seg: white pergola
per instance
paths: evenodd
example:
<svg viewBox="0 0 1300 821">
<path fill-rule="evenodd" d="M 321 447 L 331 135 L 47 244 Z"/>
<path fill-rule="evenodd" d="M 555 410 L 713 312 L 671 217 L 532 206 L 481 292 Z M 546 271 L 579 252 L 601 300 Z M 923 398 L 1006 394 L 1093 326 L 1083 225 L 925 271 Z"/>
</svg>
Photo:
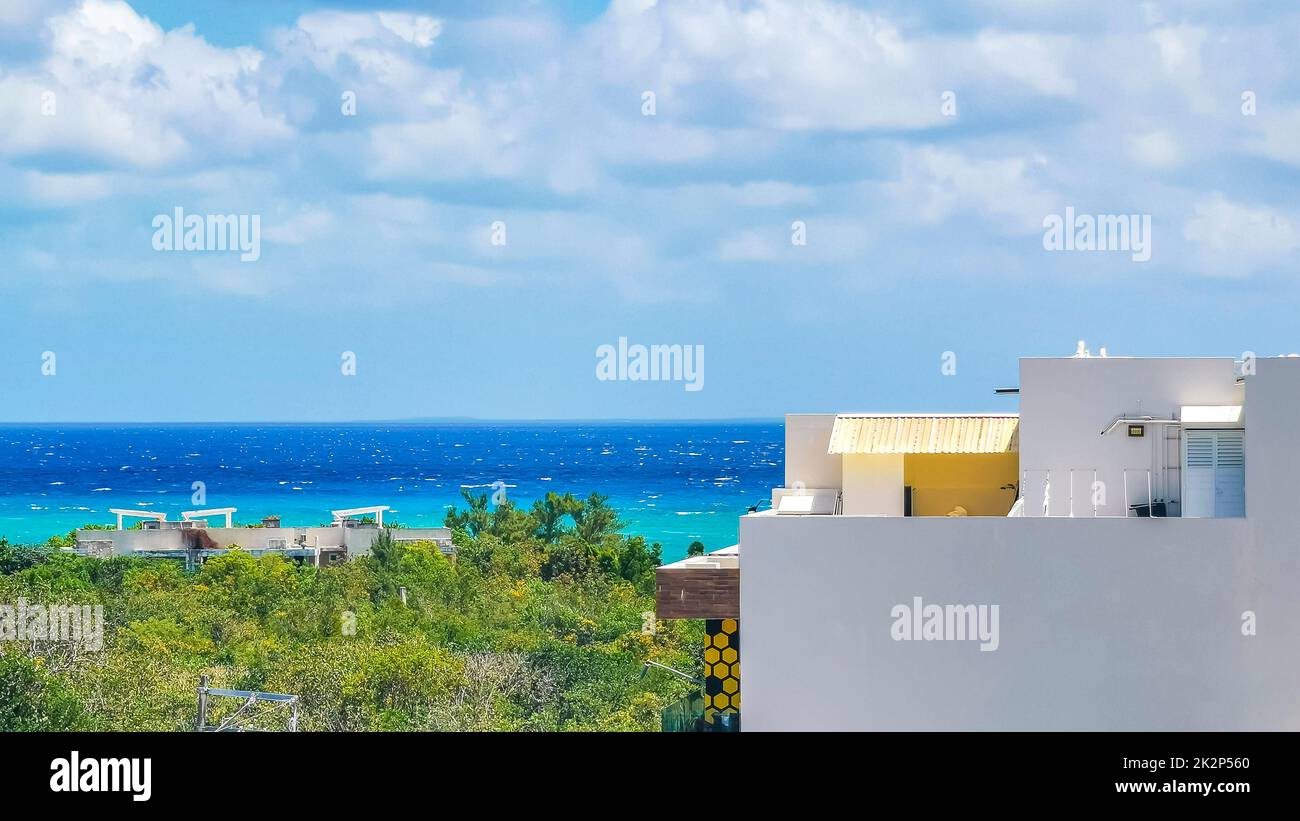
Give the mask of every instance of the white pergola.
<svg viewBox="0 0 1300 821">
<path fill-rule="evenodd" d="M 233 522 L 232 514 L 237 511 L 237 508 L 231 507 L 217 508 L 182 512 L 182 519 L 186 521 L 197 519 L 206 519 L 211 516 L 225 515 L 225 528 L 233 528 Z"/>
<path fill-rule="evenodd" d="M 109 512 L 116 515 L 117 519 L 117 530 L 124 530 L 123 521 L 124 517 L 128 517 L 161 521 L 166 521 L 166 514 L 158 512 L 128 509 L 120 509 L 110 508 Z"/>
<path fill-rule="evenodd" d="M 359 516 L 373 514 L 376 518 L 376 522 L 378 526 L 383 526 L 383 516 L 384 512 L 390 510 L 390 506 L 385 505 L 377 506 L 362 507 L 331 511 L 336 525 L 340 525 L 343 520 Z"/>
</svg>

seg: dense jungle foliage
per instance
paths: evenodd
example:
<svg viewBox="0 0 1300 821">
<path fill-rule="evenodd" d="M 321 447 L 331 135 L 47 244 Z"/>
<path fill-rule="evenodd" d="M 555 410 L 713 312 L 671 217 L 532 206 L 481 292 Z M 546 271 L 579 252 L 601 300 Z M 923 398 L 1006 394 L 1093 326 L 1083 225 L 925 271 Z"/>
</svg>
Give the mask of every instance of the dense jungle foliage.
<svg viewBox="0 0 1300 821">
<path fill-rule="evenodd" d="M 252 556 L 240 550 L 212 558 L 191 573 L 180 562 L 119 557 L 105 560 L 81 557 L 63 548 L 69 537 L 57 537 L 41 549 L 12 547 L 0 539 L 0 603 L 102 605 L 105 623 L 102 649 L 38 639 L 0 641 L 0 730 L 187 731 L 195 727 L 199 678 L 208 674 L 212 686 L 301 695 L 300 729 L 336 731 L 391 730 L 526 731 L 658 730 L 660 709 L 690 692 L 692 684 L 656 669 L 641 675 L 647 659 L 692 672 L 699 670 L 703 628 L 701 622 L 653 622 L 654 569 L 660 562 L 660 546 L 629 535 L 604 498 L 551 494 L 526 509 L 466 493 L 466 507 L 447 511 L 457 553 L 447 557 L 432 542 L 400 543 L 383 530 L 370 555 L 333 567 L 300 566 L 278 555 Z M 219 721 L 239 704 L 213 704 L 210 721 Z M 284 726 L 272 709 L 258 719 L 266 727 Z"/>
</svg>

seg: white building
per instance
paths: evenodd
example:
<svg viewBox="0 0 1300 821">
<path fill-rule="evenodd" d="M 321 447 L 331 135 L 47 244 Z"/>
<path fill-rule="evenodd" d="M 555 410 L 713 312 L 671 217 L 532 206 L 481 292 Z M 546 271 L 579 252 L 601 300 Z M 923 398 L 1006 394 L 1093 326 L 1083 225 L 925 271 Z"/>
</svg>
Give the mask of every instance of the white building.
<svg viewBox="0 0 1300 821">
<path fill-rule="evenodd" d="M 267 517 L 258 527 L 233 527 L 234 508 L 221 508 L 183 512 L 181 520 L 167 521 L 165 514 L 149 511 L 111 508 L 109 512 L 116 516 L 116 530 L 81 529 L 77 531 L 77 552 L 91 556 L 129 555 L 138 557 L 184 559 L 188 566 L 236 548 L 258 556 L 268 553 L 275 553 L 313 565 L 324 566 L 369 553 L 373 541 L 383 527 L 383 515 L 391 508 L 382 505 L 332 511 L 332 523 L 327 526 L 281 527 L 280 517 Z M 432 541 L 445 553 L 454 552 L 450 530 L 446 528 L 392 528 L 394 539 L 399 542 Z M 218 517 L 224 521 L 224 527 L 209 527 L 208 519 Z M 140 529 L 126 526 L 126 519 L 141 519 Z"/>
<path fill-rule="evenodd" d="M 721 580 L 728 564 L 705 557 L 660 568 L 659 607 L 673 617 L 732 619 L 743 683 L 746 730 L 1047 729 L 1089 730 L 1300 729 L 1300 449 L 1300 358 L 1261 359 L 1076 357 L 1020 360 L 1020 414 L 954 415 L 817 414 L 787 417 L 785 486 L 773 490 L 772 508 L 741 519 L 734 595 Z M 739 708 L 738 693 L 717 704 L 721 711 Z M 735 663 L 723 672 L 740 679 Z"/>
</svg>

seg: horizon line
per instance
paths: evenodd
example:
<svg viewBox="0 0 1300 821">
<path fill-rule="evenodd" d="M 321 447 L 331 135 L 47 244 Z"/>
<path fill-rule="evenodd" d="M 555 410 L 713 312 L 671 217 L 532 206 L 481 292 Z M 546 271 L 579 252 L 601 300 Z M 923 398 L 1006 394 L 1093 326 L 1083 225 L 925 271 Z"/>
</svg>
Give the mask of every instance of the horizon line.
<svg viewBox="0 0 1300 821">
<path fill-rule="evenodd" d="M 725 423 L 729 422 L 768 423 L 781 423 L 785 420 L 780 416 L 697 417 L 558 417 L 548 418 L 464 417 L 421 417 L 325 420 L 159 420 L 128 421 L 118 420 L 58 420 L 54 421 L 0 420 L 0 427 L 82 425 L 80 426 L 147 425 L 230 425 L 355 425 L 378 424 L 554 424 L 683 423 Z"/>
</svg>

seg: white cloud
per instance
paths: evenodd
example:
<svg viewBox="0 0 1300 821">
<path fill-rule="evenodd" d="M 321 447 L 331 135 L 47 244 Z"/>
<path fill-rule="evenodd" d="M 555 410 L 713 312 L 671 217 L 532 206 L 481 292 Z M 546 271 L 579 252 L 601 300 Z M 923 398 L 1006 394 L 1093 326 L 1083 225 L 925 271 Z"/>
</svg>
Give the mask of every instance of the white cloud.
<svg viewBox="0 0 1300 821">
<path fill-rule="evenodd" d="M 40 65 L 14 71 L 0 79 L 0 117 L 10 125 L 0 133 L 0 154 L 27 156 L 64 152 L 85 154 L 98 160 L 122 166 L 153 167 L 193 158 L 200 143 L 206 156 L 248 155 L 292 134 L 282 118 L 262 110 L 258 83 L 263 54 L 251 47 L 224 49 L 209 45 L 188 26 L 166 32 L 119 0 L 86 0 L 75 9 L 48 19 L 49 53 Z"/>
<path fill-rule="evenodd" d="M 1266 112 L 1257 114 L 1260 127 L 1259 136 L 1248 141 L 1249 147 L 1258 153 L 1275 160 L 1295 166 L 1300 167 L 1300 107 L 1277 113 Z"/>
<path fill-rule="evenodd" d="M 1194 79 L 1201 75 L 1200 51 L 1207 37 L 1207 33 L 1203 28 L 1187 25 L 1157 27 L 1151 31 L 1150 38 L 1158 48 L 1161 61 L 1166 72 L 1172 76 L 1187 77 Z"/>
<path fill-rule="evenodd" d="M 768 208 L 811 204 L 817 199 L 814 187 L 770 180 L 749 182 L 741 184 L 703 184 L 682 186 L 678 192 L 680 196 L 691 199 L 703 199 L 717 207 L 736 206 L 755 208 Z"/>
<path fill-rule="evenodd" d="M 298 50 L 305 55 L 310 55 L 319 68 L 326 69 L 342 57 L 350 58 L 362 66 L 376 66 L 393 59 L 385 51 L 399 41 L 423 50 L 429 48 L 442 31 L 442 22 L 432 17 L 411 14 L 324 11 L 305 14 L 299 17 L 292 28 L 279 34 L 284 50 Z"/>
<path fill-rule="evenodd" d="M 323 11 L 300 16 L 292 27 L 277 31 L 274 39 L 279 53 L 289 61 L 300 60 L 309 63 L 316 71 L 336 79 L 364 80 L 411 100 L 429 103 L 445 102 L 448 87 L 454 83 L 454 76 L 442 75 L 425 64 L 424 59 L 442 30 L 442 21 L 427 16 L 406 14 Z"/>
<path fill-rule="evenodd" d="M 36 171 L 29 171 L 24 174 L 25 188 L 31 200 L 41 205 L 58 206 L 79 205 L 103 199 L 109 196 L 112 190 L 109 178 L 101 174 L 49 174 Z"/>
<path fill-rule="evenodd" d="M 665 0 L 657 3 L 615 2 L 589 33 L 589 41 L 603 56 L 600 69 L 605 77 L 655 91 L 663 99 L 695 97 L 700 108 L 711 95 L 733 96 L 746 101 L 732 112 L 762 125 L 788 130 L 902 128 L 919 128 L 942 123 L 938 102 L 941 88 L 930 75 L 932 69 L 899 29 L 880 15 L 826 0 L 765 0 L 744 4 L 734 2 L 711 4 Z"/>
<path fill-rule="evenodd" d="M 646 117 L 630 122 L 616 120 L 606 125 L 606 130 L 602 137 L 591 149 L 603 157 L 615 163 L 639 164 L 674 164 L 695 162 L 717 156 L 724 146 L 724 142 L 734 143 L 723 129 L 677 125 L 670 122 L 659 122 Z"/>
<path fill-rule="evenodd" d="M 69 4 L 70 0 L 6 0 L 0 7 L 0 29 L 13 28 L 32 28 L 42 19 L 61 7 Z"/>
<path fill-rule="evenodd" d="M 1195 111 L 1207 113 L 1217 110 L 1223 111 L 1224 107 L 1216 97 L 1216 88 L 1212 78 L 1206 78 L 1203 69 L 1203 50 L 1210 34 L 1205 28 L 1188 24 L 1182 24 L 1175 26 L 1166 26 L 1153 29 L 1148 36 L 1156 46 L 1165 75 L 1164 80 L 1181 91 L 1184 97 Z"/>
<path fill-rule="evenodd" d="M 1041 186 L 1034 178 L 1032 169 L 1039 164 L 1023 157 L 971 159 L 957 151 L 926 146 L 905 151 L 901 180 L 892 187 L 900 206 L 908 210 L 916 222 L 939 222 L 954 216 L 976 216 L 1002 224 L 1009 233 L 1027 233 L 1041 230 L 1043 217 L 1055 208 L 1059 198 Z"/>
<path fill-rule="evenodd" d="M 992 70 L 1023 84 L 1042 94 L 1054 96 L 1072 96 L 1076 90 L 1075 82 L 1066 74 L 1061 61 L 1072 43 L 1071 38 L 1027 33 L 1011 33 L 995 31 L 983 31 L 976 37 L 975 51 Z"/>
<path fill-rule="evenodd" d="M 378 125 L 370 131 L 366 175 L 375 179 L 400 179 L 413 178 L 443 180 L 505 177 L 520 171 L 523 163 L 508 112 L 494 114 L 472 105 L 454 105 L 442 116 L 424 121 Z"/>
<path fill-rule="evenodd" d="M 1222 194 L 1216 193 L 1198 200 L 1194 205 L 1193 214 L 1184 224 L 1183 237 L 1200 249 L 1205 270 L 1214 273 L 1245 275 L 1257 268 L 1286 258 L 1300 248 L 1300 227 L 1293 217 L 1268 207 L 1248 205 L 1228 200 Z"/>
<path fill-rule="evenodd" d="M 1129 141 L 1129 155 L 1136 162 L 1142 165 L 1158 168 L 1170 168 L 1181 164 L 1183 157 L 1179 143 L 1172 135 L 1163 131 L 1153 131 L 1132 136 Z"/>
<path fill-rule="evenodd" d="M 329 210 L 322 208 L 305 208 L 290 216 L 276 219 L 268 218 L 262 232 L 266 240 L 282 244 L 299 245 L 325 237 L 336 224 L 334 216 Z"/>
<path fill-rule="evenodd" d="M 719 246 L 716 258 L 728 262 L 768 262 L 776 259 L 778 250 L 775 231 L 764 234 L 756 230 L 751 229 L 743 231 L 724 239 Z"/>
<path fill-rule="evenodd" d="M 380 24 L 387 29 L 395 33 L 404 40 L 421 48 L 428 48 L 441 31 L 441 21 L 427 16 L 411 14 L 387 12 L 379 12 L 376 16 Z"/>
<path fill-rule="evenodd" d="M 405 14 L 323 11 L 302 15 L 293 26 L 275 32 L 277 56 L 290 69 L 306 68 L 330 79 L 307 104 L 330 114 L 338 128 L 348 119 L 337 114 L 339 88 L 355 93 L 358 112 L 365 113 L 362 154 L 356 158 L 360 177 L 377 180 L 415 179 L 444 181 L 511 176 L 523 170 L 522 136 L 531 131 L 529 98 L 533 80 L 526 77 L 507 85 L 482 84 L 471 88 L 460 68 L 435 68 L 428 60 L 443 35 L 443 23 L 431 16 Z M 558 175 L 559 185 L 572 184 L 564 174 Z"/>
<path fill-rule="evenodd" d="M 1254 236 L 1253 265 L 1294 251 L 1294 216 L 1208 197 L 1193 173 L 1240 147 L 1300 167 L 1300 110 L 1285 101 L 1287 65 L 1260 71 L 1285 36 L 1250 27 L 1221 30 L 1139 14 L 1117 27 L 1071 25 L 1092 13 L 1067 3 L 989 2 L 991 27 L 970 30 L 919 7 L 881 14 L 832 0 L 617 1 L 594 23 L 577 27 L 536 11 L 482 19 L 381 12 L 314 11 L 272 33 L 266 49 L 214 47 L 188 26 L 167 32 L 119 1 L 86 0 L 51 16 L 45 46 L 0 72 L 0 177 L 25 202 L 68 209 L 99 201 L 60 240 L 60 268 L 72 276 L 145 276 L 173 282 L 163 260 L 90 262 L 134 228 L 96 214 L 183 206 L 212 213 L 262 213 L 265 239 L 278 246 L 257 267 L 212 266 L 212 286 L 246 294 L 311 293 L 366 275 L 391 300 L 427 294 L 430 278 L 451 284 L 613 283 L 617 295 L 652 302 L 722 293 L 755 262 L 842 277 L 867 265 L 916 266 L 939 242 L 954 241 L 952 268 L 988 267 L 991 251 L 958 246 L 994 235 L 1039 233 L 1045 214 L 1135 191 L 1151 199 L 1141 210 L 1160 214 L 1164 203 L 1198 202 L 1184 229 L 1194 250 L 1218 266 L 1233 255 L 1238 232 Z M 1241 118 L 1237 87 L 1244 76 L 1260 94 L 1260 116 Z M 499 217 L 509 222 L 509 248 L 491 248 L 485 227 Z M 788 225 L 797 218 L 808 222 L 809 245 L 791 246 Z M 356 91 L 360 115 L 344 118 L 338 108 L 342 90 Z M 1133 188 L 1149 168 L 1181 168 L 1152 186 Z M 958 91 L 959 117 L 942 117 L 940 93 Z M 641 116 L 641 93 L 657 94 L 657 115 Z M 55 91 L 57 117 L 40 115 L 46 90 Z M 697 270 L 719 261 L 720 282 Z"/>
<path fill-rule="evenodd" d="M 831 215 L 814 215 L 796 220 L 802 223 L 802 244 L 792 242 L 794 220 L 779 224 L 766 224 L 761 227 L 739 231 L 723 239 L 714 257 L 723 262 L 779 262 L 791 265 L 813 265 L 821 267 L 839 264 L 848 264 L 856 268 L 861 264 L 871 240 L 869 231 L 862 222 Z"/>
</svg>

